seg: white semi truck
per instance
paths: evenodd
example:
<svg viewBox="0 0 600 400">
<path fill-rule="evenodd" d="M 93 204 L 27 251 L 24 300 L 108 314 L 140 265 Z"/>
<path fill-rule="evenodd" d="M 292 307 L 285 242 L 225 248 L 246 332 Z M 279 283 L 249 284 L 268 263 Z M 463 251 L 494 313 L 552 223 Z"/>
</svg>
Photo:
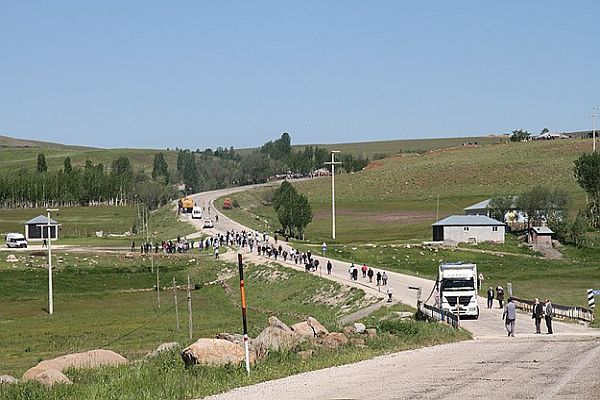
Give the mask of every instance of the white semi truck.
<svg viewBox="0 0 600 400">
<path fill-rule="evenodd" d="M 479 317 L 479 308 L 477 298 L 477 278 L 478 280 L 477 268 L 475 264 L 452 263 L 448 263 L 439 265 L 439 270 L 437 286 L 438 290 L 438 303 L 442 309 L 457 313 L 461 316 Z"/>
</svg>

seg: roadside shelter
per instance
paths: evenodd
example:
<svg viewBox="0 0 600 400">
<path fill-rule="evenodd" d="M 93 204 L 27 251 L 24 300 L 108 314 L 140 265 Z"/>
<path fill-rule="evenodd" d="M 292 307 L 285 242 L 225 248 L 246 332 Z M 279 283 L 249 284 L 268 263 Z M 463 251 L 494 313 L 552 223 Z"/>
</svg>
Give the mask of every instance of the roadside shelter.
<svg viewBox="0 0 600 400">
<path fill-rule="evenodd" d="M 52 219 L 50 219 L 49 228 L 42 225 L 48 225 L 48 220 L 47 216 L 40 215 L 26 222 L 25 223 L 25 236 L 27 240 L 42 240 L 48 238 L 48 229 L 50 229 L 50 236 L 51 240 L 56 240 L 59 236 L 59 223 Z"/>
</svg>

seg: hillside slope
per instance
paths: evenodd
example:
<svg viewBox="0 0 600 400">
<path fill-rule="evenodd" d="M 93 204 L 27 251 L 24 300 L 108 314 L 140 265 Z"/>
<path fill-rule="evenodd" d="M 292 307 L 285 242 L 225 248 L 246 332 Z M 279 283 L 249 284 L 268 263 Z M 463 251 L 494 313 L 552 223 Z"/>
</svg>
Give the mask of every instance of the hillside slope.
<svg viewBox="0 0 600 400">
<path fill-rule="evenodd" d="M 389 240 L 431 240 L 431 223 L 436 222 L 437 200 L 439 195 L 439 218 L 452 214 L 464 214 L 463 208 L 495 195 L 517 195 L 537 184 L 566 188 L 572 195 L 575 209 L 584 207 L 585 196 L 573 177 L 573 162 L 581 153 L 592 150 L 590 140 L 570 139 L 569 140 L 510 143 L 481 146 L 468 146 L 432 151 L 422 154 L 403 154 L 373 162 L 363 171 L 352 174 L 341 174 L 336 177 L 336 209 L 338 241 L 347 243 Z M 319 178 L 294 184 L 307 195 L 313 207 L 314 217 L 306 232 L 308 239 L 318 242 L 331 238 L 331 179 Z M 240 194 L 237 199 L 243 209 L 252 214 L 250 221 L 267 220 L 272 228 L 276 228 L 279 224 L 271 207 L 265 206 L 262 193 L 254 191 L 246 194 Z"/>
</svg>

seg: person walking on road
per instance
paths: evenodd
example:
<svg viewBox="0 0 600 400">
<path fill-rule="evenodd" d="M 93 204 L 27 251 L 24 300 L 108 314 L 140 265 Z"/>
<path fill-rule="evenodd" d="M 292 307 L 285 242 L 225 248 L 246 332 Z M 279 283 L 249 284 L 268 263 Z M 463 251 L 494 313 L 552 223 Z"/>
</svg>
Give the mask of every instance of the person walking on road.
<svg viewBox="0 0 600 400">
<path fill-rule="evenodd" d="M 388 277 L 385 271 L 382 274 L 382 282 L 383 286 L 386 286 L 387 285 Z"/>
<path fill-rule="evenodd" d="M 553 308 L 552 304 L 549 299 L 545 299 L 544 308 L 544 314 L 547 330 L 547 334 L 553 334 L 552 324 L 553 312 Z"/>
<path fill-rule="evenodd" d="M 483 273 L 480 272 L 478 276 L 478 282 L 477 280 L 478 286 L 478 292 L 481 292 L 483 285 L 484 277 Z"/>
<path fill-rule="evenodd" d="M 388 296 L 388 298 L 387 302 L 389 303 L 393 302 L 392 301 L 393 290 L 391 286 L 388 286 L 386 292 Z"/>
<path fill-rule="evenodd" d="M 493 307 L 493 302 L 495 295 L 495 293 L 492 287 L 489 287 L 488 291 L 487 292 L 487 308 L 490 309 Z"/>
<path fill-rule="evenodd" d="M 502 309 L 504 305 L 504 290 L 501 285 L 496 288 L 496 297 L 498 301 L 499 305 L 499 308 Z"/>
<path fill-rule="evenodd" d="M 362 268 L 361 266 L 362 277 L 365 278 L 366 278 L 367 271 L 368 269 L 366 265 L 367 264 L 363 264 Z"/>
<path fill-rule="evenodd" d="M 503 318 L 505 322 L 505 326 L 509 337 L 515 337 L 516 310 L 516 305 L 512 302 L 512 298 L 509 298 L 504 310 L 502 318 Z"/>
<path fill-rule="evenodd" d="M 544 315 L 544 309 L 538 298 L 535 298 L 535 302 L 533 308 L 532 320 L 533 319 L 534 319 L 536 331 L 535 333 L 537 334 L 541 334 L 541 321 Z"/>
<path fill-rule="evenodd" d="M 330 275 L 331 275 L 332 268 L 332 264 L 330 260 L 328 260 L 326 268 L 327 268 L 327 274 Z"/>
<path fill-rule="evenodd" d="M 369 279 L 369 283 L 372 283 L 372 279 L 374 275 L 374 273 L 372 269 L 373 268 L 369 268 L 367 274 L 367 275 Z"/>
<path fill-rule="evenodd" d="M 378 271 L 376 275 L 376 278 L 377 286 L 380 286 L 381 284 L 382 275 L 380 271 Z"/>
</svg>

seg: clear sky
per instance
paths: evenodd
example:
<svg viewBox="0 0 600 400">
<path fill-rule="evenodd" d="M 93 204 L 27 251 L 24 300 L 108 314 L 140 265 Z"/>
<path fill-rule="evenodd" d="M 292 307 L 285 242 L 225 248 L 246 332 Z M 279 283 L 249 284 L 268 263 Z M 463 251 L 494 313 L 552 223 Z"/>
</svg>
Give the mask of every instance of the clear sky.
<svg viewBox="0 0 600 400">
<path fill-rule="evenodd" d="M 556 131 L 591 129 L 592 106 L 600 106 L 600 1 L 285 1 L 54 1 L 0 0 L 0 134 L 23 138 L 106 147 L 255 147 L 288 131 L 294 143 L 329 143 L 411 138 L 470 136 L 524 129 L 537 134 L 544 126 Z"/>
</svg>

